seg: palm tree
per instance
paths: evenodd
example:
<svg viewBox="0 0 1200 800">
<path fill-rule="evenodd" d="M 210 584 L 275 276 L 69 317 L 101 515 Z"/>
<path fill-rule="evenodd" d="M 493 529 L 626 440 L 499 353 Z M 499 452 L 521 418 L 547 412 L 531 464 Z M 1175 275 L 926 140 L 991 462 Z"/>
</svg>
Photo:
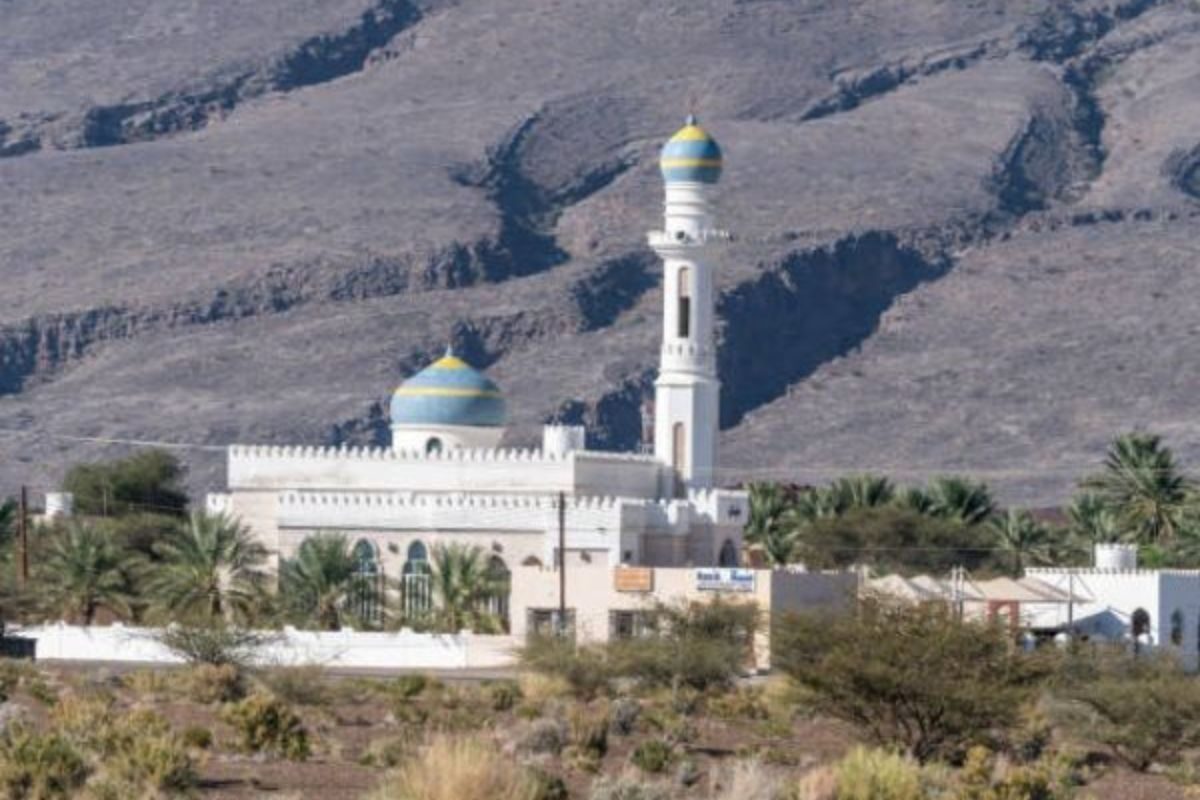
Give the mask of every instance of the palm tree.
<svg viewBox="0 0 1200 800">
<path fill-rule="evenodd" d="M 432 580 L 433 592 L 442 628 L 450 632 L 456 632 L 469 627 L 474 628 L 483 624 L 487 613 L 482 609 L 487 600 L 500 589 L 495 584 L 495 576 L 489 566 L 483 550 L 477 545 L 469 546 L 459 543 L 434 546 L 432 553 Z"/>
<path fill-rule="evenodd" d="M 992 518 L 989 523 L 1002 550 L 1011 556 L 1014 574 L 1018 576 L 1022 575 L 1026 562 L 1044 563 L 1048 561 L 1050 544 L 1048 530 L 1036 521 L 1028 511 L 1009 509 L 1005 514 Z"/>
<path fill-rule="evenodd" d="M 147 586 L 159 612 L 173 620 L 181 618 L 196 622 L 217 623 L 229 621 L 243 623 L 255 619 L 262 598 L 265 579 L 262 567 L 266 559 L 266 551 L 252 536 L 247 528 L 228 516 L 193 513 L 175 532 L 155 548 L 161 561 Z"/>
<path fill-rule="evenodd" d="M 1122 542 L 1128 538 L 1127 533 L 1121 527 L 1116 513 L 1093 492 L 1083 492 L 1076 496 L 1066 510 L 1072 534 L 1092 544 L 1110 544 Z"/>
<path fill-rule="evenodd" d="M 302 542 L 293 558 L 284 560 L 280 567 L 280 594 L 285 607 L 299 620 L 310 621 L 323 630 L 338 630 L 352 613 L 349 609 L 351 601 L 359 587 L 358 562 L 346 537 L 337 533 L 317 533 Z"/>
<path fill-rule="evenodd" d="M 1084 487 L 1095 492 L 1100 501 L 1114 511 L 1122 527 L 1128 529 L 1140 543 L 1149 543 L 1172 539 L 1177 532 L 1179 519 L 1186 505 L 1193 484 L 1180 471 L 1169 448 L 1163 446 L 1160 436 L 1144 433 L 1130 433 L 1117 437 L 1107 451 L 1103 472 L 1084 480 Z"/>
<path fill-rule="evenodd" d="M 786 518 L 791 504 L 785 491 L 779 484 L 767 483 L 752 483 L 748 486 L 750 507 L 748 520 L 745 530 L 745 538 L 747 542 L 761 551 L 770 565 L 780 565 L 788 563 L 794 543 L 794 533 Z"/>
<path fill-rule="evenodd" d="M 98 610 L 104 608 L 122 617 L 130 616 L 131 585 L 137 569 L 137 561 L 116 545 L 111 538 L 94 526 L 85 522 L 74 521 L 54 533 L 40 562 L 37 579 L 38 591 L 37 601 L 42 611 L 90 626 Z"/>
<path fill-rule="evenodd" d="M 958 521 L 967 525 L 979 524 L 989 518 L 994 512 L 995 506 L 987 486 L 964 478 L 952 476 L 936 477 L 929 485 L 924 493 L 928 505 L 925 513 L 941 518 Z"/>
</svg>

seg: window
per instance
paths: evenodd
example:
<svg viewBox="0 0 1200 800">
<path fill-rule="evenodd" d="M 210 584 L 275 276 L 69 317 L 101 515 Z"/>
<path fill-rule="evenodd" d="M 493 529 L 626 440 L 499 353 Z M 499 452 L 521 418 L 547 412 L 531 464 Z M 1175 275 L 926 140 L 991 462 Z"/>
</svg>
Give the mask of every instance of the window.
<svg viewBox="0 0 1200 800">
<path fill-rule="evenodd" d="M 685 487 L 683 483 L 683 475 L 687 454 L 686 426 L 681 422 L 676 422 L 672 430 L 672 465 L 676 471 L 676 483 L 675 492 L 677 496 L 685 496 Z"/>
<path fill-rule="evenodd" d="M 646 637 L 657 632 L 656 620 L 653 614 L 645 611 L 627 610 L 614 610 L 609 612 L 609 631 L 610 639 L 629 639 Z"/>
<path fill-rule="evenodd" d="M 732 541 L 727 539 L 723 544 L 720 551 L 718 559 L 719 566 L 724 567 L 737 567 L 739 563 L 737 548 Z"/>
<path fill-rule="evenodd" d="M 425 448 L 425 453 L 428 455 L 434 455 L 442 452 L 443 448 L 443 444 L 440 438 L 436 437 L 431 437 L 427 442 Z"/>
<path fill-rule="evenodd" d="M 354 571 L 348 600 L 351 611 L 360 620 L 370 625 L 379 624 L 382 620 L 383 575 L 380 569 L 376 549 L 370 541 L 360 539 L 355 545 L 352 552 Z"/>
<path fill-rule="evenodd" d="M 527 611 L 527 636 L 545 636 L 564 635 L 574 641 L 575 635 L 575 609 L 567 609 L 563 624 L 560 625 L 558 609 L 530 608 Z"/>
<path fill-rule="evenodd" d="M 1171 613 L 1170 622 L 1170 636 L 1171 644 L 1177 647 L 1183 645 L 1184 631 L 1184 615 L 1182 610 L 1177 609 Z"/>
<path fill-rule="evenodd" d="M 403 615 L 408 619 L 422 619 L 432 610 L 432 586 L 431 571 L 428 561 L 428 552 L 426 547 L 420 540 L 411 542 L 407 551 L 407 558 L 402 570 L 401 583 L 401 607 Z"/>
<path fill-rule="evenodd" d="M 679 269 L 677 292 L 678 299 L 677 334 L 679 338 L 687 338 L 690 334 L 691 299 L 690 278 L 690 269 L 684 267 Z"/>
<path fill-rule="evenodd" d="M 503 560 L 498 556 L 492 556 L 489 561 L 486 573 L 490 590 L 484 600 L 484 610 L 499 621 L 505 633 L 509 631 L 509 601 L 511 589 L 511 573 Z"/>
</svg>

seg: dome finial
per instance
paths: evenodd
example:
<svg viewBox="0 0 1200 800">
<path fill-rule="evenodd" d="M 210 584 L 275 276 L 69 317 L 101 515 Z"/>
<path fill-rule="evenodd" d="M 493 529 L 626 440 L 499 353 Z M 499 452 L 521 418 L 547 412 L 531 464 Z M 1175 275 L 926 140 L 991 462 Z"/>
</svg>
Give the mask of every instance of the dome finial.
<svg viewBox="0 0 1200 800">
<path fill-rule="evenodd" d="M 450 358 L 454 357 L 455 355 L 454 347 L 452 342 L 448 342 L 446 346 L 445 357 Z"/>
<path fill-rule="evenodd" d="M 693 126 L 698 124 L 698 118 L 694 112 L 689 112 L 685 119 L 685 125 L 689 126 Z"/>
</svg>

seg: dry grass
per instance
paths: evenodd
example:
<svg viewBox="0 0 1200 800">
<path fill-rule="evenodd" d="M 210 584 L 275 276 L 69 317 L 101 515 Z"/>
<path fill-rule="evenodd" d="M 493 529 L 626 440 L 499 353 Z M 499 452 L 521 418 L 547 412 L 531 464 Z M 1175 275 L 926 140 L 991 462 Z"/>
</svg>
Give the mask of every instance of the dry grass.
<svg viewBox="0 0 1200 800">
<path fill-rule="evenodd" d="M 419 755 L 388 775 L 381 787 L 370 796 L 370 800 L 538 800 L 538 786 L 532 777 L 510 758 L 504 756 L 496 746 L 479 738 L 441 736 L 434 739 Z"/>
<path fill-rule="evenodd" d="M 714 800 L 748 800 L 752 797 L 756 800 L 773 800 L 782 796 L 783 784 L 778 776 L 757 760 L 738 761 L 728 773 L 721 786 L 715 789 L 712 796 Z"/>
</svg>

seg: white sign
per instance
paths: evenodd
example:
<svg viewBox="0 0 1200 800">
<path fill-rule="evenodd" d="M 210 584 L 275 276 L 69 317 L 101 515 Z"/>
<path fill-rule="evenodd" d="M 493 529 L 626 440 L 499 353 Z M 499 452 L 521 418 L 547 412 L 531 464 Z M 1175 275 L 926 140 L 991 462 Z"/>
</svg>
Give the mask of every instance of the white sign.
<svg viewBox="0 0 1200 800">
<path fill-rule="evenodd" d="M 751 592 L 755 591 L 755 571 L 747 569 L 727 568 L 705 568 L 696 570 L 696 588 L 701 591 Z"/>
</svg>

